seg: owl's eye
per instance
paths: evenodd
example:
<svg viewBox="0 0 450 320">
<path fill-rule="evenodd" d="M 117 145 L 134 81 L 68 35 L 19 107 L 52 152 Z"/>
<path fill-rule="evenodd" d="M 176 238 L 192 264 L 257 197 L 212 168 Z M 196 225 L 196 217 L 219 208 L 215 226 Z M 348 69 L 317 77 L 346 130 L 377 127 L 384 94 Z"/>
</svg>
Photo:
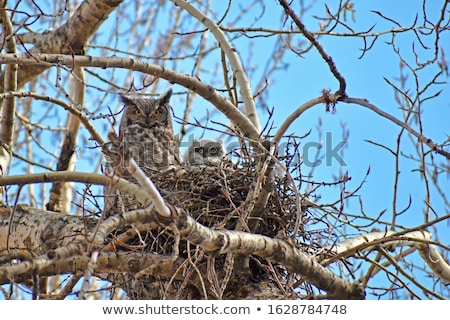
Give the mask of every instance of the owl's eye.
<svg viewBox="0 0 450 320">
<path fill-rule="evenodd" d="M 201 147 L 197 148 L 195 148 L 194 151 L 199 154 L 202 155 L 203 155 L 204 151 L 205 150 Z"/>
<path fill-rule="evenodd" d="M 154 110 L 152 114 L 154 117 L 158 117 L 160 114 L 160 113 L 159 109 L 155 109 L 157 110 Z"/>
<path fill-rule="evenodd" d="M 216 155 L 218 152 L 217 148 L 213 147 L 212 146 L 209 150 L 209 153 L 212 155 Z"/>
<path fill-rule="evenodd" d="M 142 115 L 142 111 L 138 109 L 135 110 L 135 115 L 137 116 L 141 116 Z"/>
</svg>

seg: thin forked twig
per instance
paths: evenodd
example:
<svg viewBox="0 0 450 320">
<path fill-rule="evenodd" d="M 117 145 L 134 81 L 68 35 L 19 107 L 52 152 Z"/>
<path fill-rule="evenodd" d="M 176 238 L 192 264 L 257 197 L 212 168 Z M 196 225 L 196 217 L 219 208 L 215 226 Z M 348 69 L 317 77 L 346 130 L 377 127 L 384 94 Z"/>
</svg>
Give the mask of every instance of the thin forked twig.
<svg viewBox="0 0 450 320">
<path fill-rule="evenodd" d="M 339 89 L 336 93 L 337 97 L 338 96 L 346 97 L 346 82 L 344 78 L 338 70 L 334 62 L 331 57 L 325 51 L 321 44 L 317 40 L 311 32 L 309 32 L 298 16 L 294 12 L 289 4 L 284 0 L 279 0 L 280 4 L 282 5 L 284 9 L 286 14 L 290 16 L 302 33 L 311 43 L 318 51 L 321 56 L 325 61 L 328 65 L 330 70 L 339 83 Z"/>
</svg>

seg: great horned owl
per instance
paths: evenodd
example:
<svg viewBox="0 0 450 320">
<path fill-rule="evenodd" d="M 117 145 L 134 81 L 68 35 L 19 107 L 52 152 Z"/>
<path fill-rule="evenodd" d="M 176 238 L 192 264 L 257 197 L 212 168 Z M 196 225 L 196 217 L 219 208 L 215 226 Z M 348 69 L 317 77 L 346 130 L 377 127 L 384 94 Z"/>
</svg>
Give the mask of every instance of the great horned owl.
<svg viewBox="0 0 450 320">
<path fill-rule="evenodd" d="M 169 88 L 167 92 L 157 99 L 137 97 L 122 95 L 121 100 L 124 104 L 124 111 L 120 124 L 118 137 L 112 143 L 109 154 L 115 156 L 106 156 L 106 161 L 105 172 L 108 176 L 114 174 L 131 181 L 135 182 L 123 162 L 125 154 L 129 153 L 140 167 L 150 179 L 165 171 L 181 164 L 178 142 L 173 132 L 171 112 L 169 102 L 172 92 Z M 105 211 L 112 208 L 115 211 L 129 211 L 140 207 L 135 200 L 130 197 L 120 195 L 112 190 L 114 186 L 106 187 L 105 194 Z M 110 202 L 109 207 L 106 202 Z"/>
<path fill-rule="evenodd" d="M 127 96 L 121 96 L 121 100 L 125 105 L 125 109 L 119 127 L 119 139 L 122 149 L 127 148 L 132 149 L 134 158 L 141 168 L 143 168 L 150 177 L 154 173 L 160 172 L 162 168 L 166 168 L 175 165 L 180 165 L 180 161 L 179 146 L 173 132 L 171 112 L 169 104 L 169 100 L 173 90 L 169 90 L 158 99 L 152 99 L 138 98 Z"/>
<path fill-rule="evenodd" d="M 219 165 L 223 159 L 226 153 L 224 146 L 222 142 L 210 139 L 202 139 L 200 140 L 194 140 L 192 144 L 188 149 L 184 157 L 185 163 L 191 165 Z"/>
</svg>

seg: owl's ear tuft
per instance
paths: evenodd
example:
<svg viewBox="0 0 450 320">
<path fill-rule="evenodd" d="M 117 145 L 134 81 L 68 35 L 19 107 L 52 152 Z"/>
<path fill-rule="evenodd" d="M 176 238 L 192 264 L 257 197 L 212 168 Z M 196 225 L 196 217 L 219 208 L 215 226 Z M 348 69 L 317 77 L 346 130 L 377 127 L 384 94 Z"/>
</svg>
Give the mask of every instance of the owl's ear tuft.
<svg viewBox="0 0 450 320">
<path fill-rule="evenodd" d="M 170 98 L 172 94 L 172 90 L 170 87 L 166 92 L 161 95 L 159 99 L 161 103 L 161 105 L 164 105 L 169 103 Z"/>
<path fill-rule="evenodd" d="M 122 95 L 121 93 L 120 98 L 121 102 L 125 104 L 126 105 L 135 105 L 134 99 L 129 96 L 126 95 Z"/>
</svg>

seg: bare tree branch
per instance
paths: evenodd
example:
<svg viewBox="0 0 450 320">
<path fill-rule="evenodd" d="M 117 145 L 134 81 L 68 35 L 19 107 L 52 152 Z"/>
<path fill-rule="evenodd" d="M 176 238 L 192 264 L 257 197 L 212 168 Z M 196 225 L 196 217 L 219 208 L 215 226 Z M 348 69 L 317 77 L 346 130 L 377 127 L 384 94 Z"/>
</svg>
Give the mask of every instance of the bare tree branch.
<svg viewBox="0 0 450 320">
<path fill-rule="evenodd" d="M 232 68 L 233 74 L 236 78 L 240 88 L 240 92 L 246 109 L 246 114 L 258 132 L 262 130 L 259 121 L 253 96 L 249 80 L 247 78 L 246 73 L 241 64 L 235 49 L 231 45 L 222 31 L 216 24 L 205 15 L 189 3 L 183 0 L 171 0 L 175 5 L 180 7 L 185 10 L 208 28 L 212 32 L 219 43 L 220 47 L 225 53 L 228 58 Z"/>
<path fill-rule="evenodd" d="M 15 99 L 12 97 L 0 100 L 1 105 L 0 134 L 0 176 L 4 175 L 10 163 L 11 159 L 14 124 L 15 104 Z M 6 45 L 6 52 L 9 54 L 15 54 L 16 50 L 16 43 L 13 34 L 13 26 L 6 10 L 0 10 L 0 15 L 2 22 L 2 32 L 4 41 Z M 17 64 L 13 64 L 6 66 L 4 76 L 0 78 L 5 81 L 0 81 L 1 91 L 15 91 L 17 87 Z M 4 9 L 7 1 L 3 1 L 0 5 L 0 9 Z M 3 190 L 0 195 L 3 201 Z"/>
<path fill-rule="evenodd" d="M 285 242 L 264 236 L 229 230 L 213 230 L 200 225 L 193 219 L 180 212 L 182 214 L 177 216 L 173 221 L 177 226 L 182 236 L 191 243 L 201 246 L 205 250 L 222 254 L 229 252 L 237 252 L 247 254 L 251 253 L 281 263 L 291 270 L 299 273 L 323 290 L 327 291 L 331 298 L 339 299 L 360 299 L 364 297 L 361 289 L 344 281 L 319 265 L 313 257 L 308 256 Z M 57 260 L 69 258 L 73 253 L 78 254 L 83 253 L 87 248 L 86 238 L 83 231 L 86 226 L 84 221 L 78 217 L 71 216 L 69 218 L 65 215 L 42 211 L 42 216 L 34 214 L 34 223 L 42 218 L 40 231 L 33 227 L 35 238 L 29 240 L 34 248 L 45 248 L 45 244 L 35 243 L 35 241 L 53 241 L 59 238 L 64 240 L 57 244 L 58 249 L 48 257 L 44 256 L 33 260 L 34 262 L 23 262 L 10 267 L 0 267 L 0 280 L 7 274 L 14 275 L 24 274 L 35 268 L 39 270 L 49 268 L 53 263 L 51 256 Z M 28 234 L 27 217 L 30 213 L 25 209 L 24 217 L 19 211 L 12 223 L 23 228 L 23 232 L 18 232 L 17 236 Z M 103 232 L 98 232 L 93 243 L 97 243 L 109 230 Z M 7 227 L 9 219 L 0 219 L 0 228 Z M 106 227 L 108 220 L 119 222 L 118 217 L 112 217 L 103 223 Z M 4 247 L 3 239 L 0 237 L 0 247 Z M 48 220 L 48 215 L 53 215 L 52 219 Z M 50 223 L 53 226 L 50 233 Z M 132 215 L 141 219 L 143 217 Z M 126 213 L 123 217 L 130 216 Z M 22 242 L 17 239 L 16 243 Z"/>
<path fill-rule="evenodd" d="M 422 243 L 417 244 L 420 254 L 425 261 L 428 265 L 440 278 L 444 280 L 448 283 L 450 283 L 450 265 L 445 259 L 438 251 L 436 246 L 432 244 Z"/>
<path fill-rule="evenodd" d="M 328 65 L 330 70 L 335 77 L 339 83 L 339 88 L 335 94 L 340 97 L 346 97 L 346 82 L 344 78 L 340 73 L 331 57 L 326 53 L 322 46 L 317 40 L 312 33 L 310 33 L 300 19 L 295 13 L 290 5 L 284 0 L 278 0 L 283 7 L 287 15 L 291 17 L 291 18 L 303 34 L 311 43 L 318 51 L 322 57 Z"/>
<path fill-rule="evenodd" d="M 193 244 L 198 245 L 208 252 L 219 254 L 231 252 L 246 254 L 254 254 L 281 264 L 292 271 L 297 272 L 320 288 L 328 292 L 330 297 L 338 299 L 361 299 L 365 296 L 361 289 L 344 281 L 322 266 L 312 257 L 305 254 L 293 246 L 283 241 L 265 236 L 230 230 L 213 230 L 203 226 L 190 217 L 181 209 L 177 209 L 178 214 L 170 219 L 177 227 L 182 237 Z M 92 245 L 96 247 L 103 243 L 109 233 L 120 226 L 138 222 L 143 223 L 153 214 L 151 208 L 123 214 L 119 216 L 113 216 L 104 221 L 96 232 L 94 237 L 88 236 L 87 239 L 92 239 Z M 60 259 L 66 259 L 72 254 L 78 255 L 88 248 L 89 244 L 85 242 L 85 237 L 80 235 L 73 238 L 66 236 L 62 237 L 65 241 L 60 244 L 51 256 Z M 24 262 L 12 267 L 0 268 L 0 275 L 5 272 L 12 274 L 20 274 L 29 272 L 32 267 L 40 269 L 48 267 L 52 262 L 48 257 L 41 256 L 40 258 L 34 259 L 35 263 Z M 7 184 L 17 183 L 34 182 L 45 179 L 48 183 L 49 178 L 58 179 L 63 178 L 62 171 L 43 175 L 38 180 L 38 175 L 34 175 L 32 180 L 29 176 L 17 177 L 6 177 Z M 32 242 L 46 238 L 40 234 L 48 231 L 48 224 L 43 221 L 38 224 L 42 227 L 42 231 L 34 230 L 38 238 Z M 77 229 L 81 235 L 85 223 L 80 219 L 81 226 L 76 227 L 72 225 L 66 229 L 75 234 Z M 16 221 L 24 218 L 17 213 L 12 222 L 16 225 L 22 225 L 26 230 L 26 221 Z M 79 176 L 69 171 L 66 175 L 67 180 L 79 180 Z M 88 181 L 105 181 L 96 175 L 89 175 Z M 4 219 L 0 226 L 7 227 L 10 219 Z M 5 244 L 0 237 L 0 248 L 5 247 Z M 77 217 L 70 217 L 70 221 L 76 222 Z M 58 229 L 62 234 L 64 229 L 60 226 Z M 25 230 L 17 235 L 28 234 Z M 0 181 L 0 185 L 4 183 L 4 177 Z M 120 191 L 130 191 L 123 187 Z M 37 244 L 33 247 L 38 248 L 42 246 Z M 14 243 L 21 243 L 17 239 Z M 150 215 L 146 218 L 142 215 Z M 53 218 L 52 223 L 56 224 Z"/>
<path fill-rule="evenodd" d="M 367 100 L 358 98 L 351 98 L 347 97 L 342 99 L 343 102 L 357 104 L 367 108 L 371 110 L 385 118 L 393 122 L 404 129 L 417 138 L 419 142 L 425 144 L 432 150 L 440 154 L 450 160 L 450 153 L 445 150 L 440 146 L 436 144 L 430 139 L 419 133 L 406 123 L 399 120 L 390 114 L 380 109 L 374 105 L 368 102 Z"/>
<path fill-rule="evenodd" d="M 331 299 L 364 299 L 364 292 L 357 286 L 355 286 L 341 279 L 328 270 L 324 268 L 312 257 L 305 254 L 293 246 L 283 241 L 265 236 L 230 230 L 213 230 L 205 227 L 197 223 L 189 216 L 182 215 L 177 219 L 176 224 L 181 234 L 190 242 L 200 246 L 208 251 L 223 254 L 229 252 L 238 252 L 244 254 L 254 254 L 259 256 L 281 264 L 290 270 L 302 275 L 306 279 L 327 292 Z"/>
<path fill-rule="evenodd" d="M 103 139 L 94 127 L 90 120 L 86 117 L 78 107 L 68 104 L 63 101 L 47 96 L 35 93 L 36 92 L 24 92 L 10 91 L 4 94 L 0 94 L 0 98 L 5 97 L 31 97 L 35 99 L 40 100 L 47 101 L 53 103 L 62 107 L 69 112 L 79 119 L 86 129 L 91 135 L 91 139 L 95 141 L 100 145 L 102 145 L 105 143 Z"/>
<path fill-rule="evenodd" d="M 169 207 L 165 204 L 164 200 L 152 182 L 139 167 L 132 157 L 129 161 L 129 171 L 147 193 L 155 209 L 160 216 L 168 219 L 171 215 L 171 211 Z"/>
<path fill-rule="evenodd" d="M 230 119 L 243 133 L 247 138 L 258 141 L 261 135 L 255 127 L 243 113 L 221 95 L 216 92 L 212 86 L 203 83 L 197 79 L 180 73 L 138 60 L 116 57 L 105 57 L 77 56 L 50 54 L 35 54 L 31 57 L 27 55 L 6 55 L 0 55 L 0 63 L 16 63 L 20 61 L 21 65 L 29 65 L 44 64 L 48 66 L 53 64 L 60 65 L 65 65 L 71 67 L 74 63 L 81 67 L 117 68 L 121 68 L 138 71 L 156 76 L 181 85 L 192 90 L 210 102 Z"/>
<path fill-rule="evenodd" d="M 303 104 L 286 118 L 276 133 L 273 139 L 273 142 L 277 145 L 279 144 L 282 138 L 286 132 L 287 130 L 297 118 L 307 110 L 313 107 L 318 104 L 322 103 L 326 103 L 324 97 L 318 97 L 316 98 L 311 100 Z"/>
<path fill-rule="evenodd" d="M 91 1 L 63 2 L 51 7 L 27 0 L 7 5 L 0 0 L 3 29 L 0 62 L 2 117 L 0 125 L 0 185 L 6 191 L 0 211 L 0 291 L 6 298 L 59 299 L 78 293 L 78 299 L 167 299 L 289 299 L 366 298 L 388 298 L 447 299 L 450 273 L 447 227 L 449 200 L 446 192 L 450 160 L 444 115 L 448 111 L 435 107 L 447 102 L 448 59 L 445 55 L 445 32 L 450 26 L 448 1 L 414 3 L 408 13 L 391 11 L 392 4 L 376 6 L 345 1 L 321 7 L 316 2 L 260 1 L 197 2 L 178 0 L 154 2 Z M 104 141 L 108 131 L 116 125 L 123 106 L 111 107 L 116 94 L 129 90 L 144 96 L 155 96 L 166 82 L 177 84 L 172 107 L 175 113 L 184 115 L 183 119 L 175 117 L 175 130 L 181 125 L 180 152 L 197 136 L 222 139 L 229 152 L 218 167 L 181 164 L 147 178 L 148 166 L 137 166 L 138 154 L 124 147 L 126 178 L 72 171 L 72 164 L 92 172 L 102 172 L 102 151 L 108 154 L 108 146 L 117 142 L 112 134 Z M 371 119 L 358 112 L 323 118 L 321 113 L 305 114 L 318 104 L 326 112 L 335 111 L 339 102 L 370 109 Z M 384 111 L 363 99 L 347 97 L 350 83 L 352 91 L 365 90 L 394 107 Z M 348 49 L 345 61 L 366 67 L 344 78 L 335 62 L 343 46 Z M 117 211 L 105 215 L 105 196 L 101 185 L 117 188 Z M 399 133 L 370 132 L 371 121 L 384 122 L 374 114 L 390 120 Z M 86 90 L 86 106 L 68 90 L 71 79 L 77 79 L 78 89 Z M 354 147 L 369 140 L 374 153 L 366 156 Z M 315 73 L 317 59 L 331 74 L 328 78 Z M 337 118 L 342 134 L 327 131 Z M 322 90 L 322 94 L 306 102 L 300 97 Z M 298 81 L 312 88 L 306 92 L 295 90 Z M 330 92 L 327 78 L 339 84 L 335 93 Z M 389 63 L 374 64 L 372 59 L 389 56 Z M 60 213 L 40 209 L 47 203 Z M 391 65 L 398 65 L 398 75 L 392 75 Z M 261 130 L 258 116 L 267 117 Z M 309 71 L 298 78 L 297 68 Z M 366 79 L 371 86 L 359 86 Z M 311 115 L 317 120 L 304 122 Z M 86 80 L 79 70 L 87 71 Z M 76 145 L 77 157 L 71 157 Z M 367 191 L 375 185 L 377 192 Z M 384 154 L 393 159 L 380 159 Z"/>
<path fill-rule="evenodd" d="M 54 30 L 44 34 L 41 40 L 33 48 L 28 50 L 29 54 L 44 53 L 84 54 L 84 48 L 90 38 L 107 18 L 112 11 L 117 8 L 123 0 L 101 0 L 94 3 L 90 1 L 83 1 L 66 23 Z M 25 84 L 36 77 L 48 68 L 48 65 L 38 65 L 30 67 L 19 66 L 17 88 L 21 88 Z M 3 88 L 3 83 L 0 82 L 0 92 L 4 92 L 8 91 Z M 0 72 L 0 79 L 5 76 Z"/>
<path fill-rule="evenodd" d="M 69 113 L 67 119 L 66 130 L 57 165 L 56 170 L 59 171 L 73 170 L 74 162 L 74 155 L 77 142 L 78 134 L 80 127 L 80 118 L 72 113 Z M 65 212 L 69 214 L 72 196 L 71 188 L 69 184 L 61 182 L 57 182 L 52 185 L 50 192 L 50 199 L 47 205 L 47 209 L 51 211 Z M 84 71 L 82 67 L 78 67 L 76 66 L 73 71 L 71 82 L 71 88 L 72 100 L 78 105 L 82 106 L 84 102 L 85 91 L 84 84 Z"/>
</svg>

